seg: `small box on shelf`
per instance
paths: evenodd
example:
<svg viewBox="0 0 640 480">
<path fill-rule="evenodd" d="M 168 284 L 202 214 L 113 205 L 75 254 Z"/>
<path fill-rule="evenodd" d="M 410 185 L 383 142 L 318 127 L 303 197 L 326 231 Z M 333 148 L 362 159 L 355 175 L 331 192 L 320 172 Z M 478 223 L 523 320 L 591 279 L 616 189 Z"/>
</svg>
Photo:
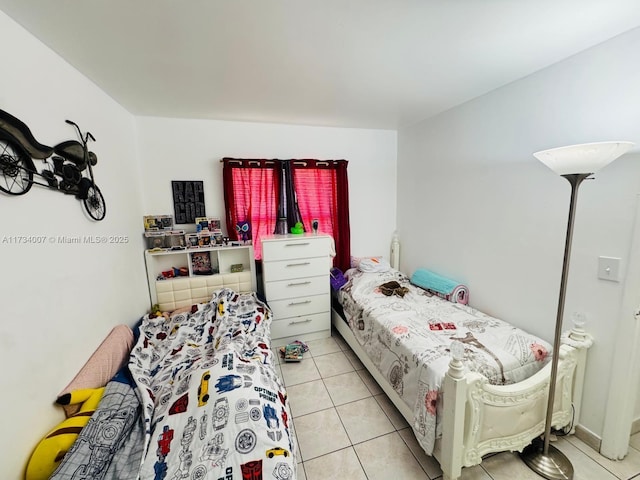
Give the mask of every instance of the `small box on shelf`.
<svg viewBox="0 0 640 480">
<path fill-rule="evenodd" d="M 173 215 L 148 215 L 143 217 L 143 220 L 145 232 L 150 231 L 159 231 L 172 230 L 174 225 L 173 219 Z"/>
<path fill-rule="evenodd" d="M 165 237 L 165 233 L 158 231 L 148 231 L 144 233 L 146 244 L 146 249 L 155 249 L 159 248 L 162 249 L 166 248 Z"/>
<path fill-rule="evenodd" d="M 185 239 L 183 230 L 168 230 L 164 231 L 145 231 L 144 234 L 147 249 L 180 249 L 185 248 Z"/>
<path fill-rule="evenodd" d="M 212 265 L 210 251 L 203 251 L 201 252 L 195 252 L 191 254 L 192 270 L 194 275 L 211 275 L 218 272 L 216 267 Z"/>
<path fill-rule="evenodd" d="M 219 218 L 213 217 L 197 217 L 195 220 L 197 232 L 203 231 L 207 231 L 211 233 L 217 233 L 221 232 L 221 222 Z"/>
</svg>

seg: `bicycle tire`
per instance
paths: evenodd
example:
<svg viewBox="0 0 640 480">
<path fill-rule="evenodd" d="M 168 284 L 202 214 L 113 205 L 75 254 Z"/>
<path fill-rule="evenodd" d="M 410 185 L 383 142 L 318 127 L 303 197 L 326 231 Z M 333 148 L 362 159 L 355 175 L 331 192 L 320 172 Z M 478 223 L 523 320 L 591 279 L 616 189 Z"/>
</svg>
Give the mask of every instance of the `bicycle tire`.
<svg viewBox="0 0 640 480">
<path fill-rule="evenodd" d="M 88 188 L 86 198 L 83 199 L 83 203 L 86 211 L 91 218 L 97 221 L 100 221 L 105 218 L 106 212 L 106 204 L 103 196 L 98 186 L 93 183 Z"/>
<path fill-rule="evenodd" d="M 32 160 L 20 145 L 8 138 L 0 136 L 0 190 L 10 195 L 22 195 L 28 192 L 31 188 L 33 184 L 33 178 L 35 167 Z"/>
</svg>

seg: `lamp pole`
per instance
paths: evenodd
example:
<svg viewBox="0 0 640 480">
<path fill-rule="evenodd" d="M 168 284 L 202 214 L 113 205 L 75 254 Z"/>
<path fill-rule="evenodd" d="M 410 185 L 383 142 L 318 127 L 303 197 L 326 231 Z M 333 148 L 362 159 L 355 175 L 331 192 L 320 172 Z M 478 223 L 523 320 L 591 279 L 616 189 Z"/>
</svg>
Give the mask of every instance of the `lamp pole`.
<svg viewBox="0 0 640 480">
<path fill-rule="evenodd" d="M 573 467 L 567 457 L 559 450 L 549 445 L 552 421 L 561 338 L 563 318 L 566 294 L 566 289 L 569 267 L 578 190 L 581 183 L 592 174 L 567 174 L 562 176 L 568 180 L 571 186 L 571 196 L 563 262 L 553 348 L 550 380 L 543 443 L 535 442 L 526 448 L 521 455 L 525 463 L 534 471 L 545 478 L 552 480 L 571 480 L 573 476 Z"/>
</svg>

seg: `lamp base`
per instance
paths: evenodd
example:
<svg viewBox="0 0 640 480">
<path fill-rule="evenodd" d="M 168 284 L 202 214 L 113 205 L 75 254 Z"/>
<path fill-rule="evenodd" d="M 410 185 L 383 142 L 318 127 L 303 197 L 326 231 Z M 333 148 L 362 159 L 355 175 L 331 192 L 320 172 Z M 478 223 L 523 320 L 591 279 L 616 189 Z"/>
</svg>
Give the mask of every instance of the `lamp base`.
<svg viewBox="0 0 640 480">
<path fill-rule="evenodd" d="M 525 464 L 538 474 L 543 477 L 549 480 L 572 480 L 574 472 L 572 464 L 566 456 L 559 450 L 553 446 L 549 445 L 547 454 L 543 454 L 543 443 L 540 439 L 536 439 L 532 444 L 526 447 L 520 455 Z"/>
</svg>

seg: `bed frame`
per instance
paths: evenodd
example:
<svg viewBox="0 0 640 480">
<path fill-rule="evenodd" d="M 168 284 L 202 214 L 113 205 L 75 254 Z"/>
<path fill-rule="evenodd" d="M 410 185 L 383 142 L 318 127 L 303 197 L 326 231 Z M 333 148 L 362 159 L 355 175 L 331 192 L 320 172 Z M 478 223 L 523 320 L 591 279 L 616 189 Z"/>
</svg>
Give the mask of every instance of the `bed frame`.
<svg viewBox="0 0 640 480">
<path fill-rule="evenodd" d="M 243 272 L 191 277 L 184 277 L 167 280 L 155 281 L 155 285 L 150 286 L 156 290 L 157 303 L 161 311 L 172 311 L 178 308 L 188 307 L 194 304 L 207 302 L 211 300 L 213 292 L 222 288 L 229 288 L 239 293 L 246 293 L 255 291 L 252 272 Z"/>
<path fill-rule="evenodd" d="M 490 453 L 506 451 L 521 451 L 535 438 L 544 432 L 551 368 L 551 363 L 529 378 L 516 384 L 501 386 L 490 385 L 485 377 L 477 373 L 465 372 L 461 361 L 452 358 L 443 382 L 442 436 L 436 442 L 433 454 L 440 464 L 443 474 L 443 480 L 455 480 L 460 477 L 462 468 L 479 464 L 484 456 Z M 553 428 L 565 429 L 566 433 L 574 433 L 574 426 L 579 418 L 587 351 L 592 342 L 590 336 L 581 328 L 576 326 L 569 332 L 560 348 L 560 360 L 558 366 L 554 403 Z M 369 358 L 343 318 L 336 310 L 332 310 L 332 323 L 410 425 L 414 424 L 412 409 L 405 403 Z"/>
</svg>

